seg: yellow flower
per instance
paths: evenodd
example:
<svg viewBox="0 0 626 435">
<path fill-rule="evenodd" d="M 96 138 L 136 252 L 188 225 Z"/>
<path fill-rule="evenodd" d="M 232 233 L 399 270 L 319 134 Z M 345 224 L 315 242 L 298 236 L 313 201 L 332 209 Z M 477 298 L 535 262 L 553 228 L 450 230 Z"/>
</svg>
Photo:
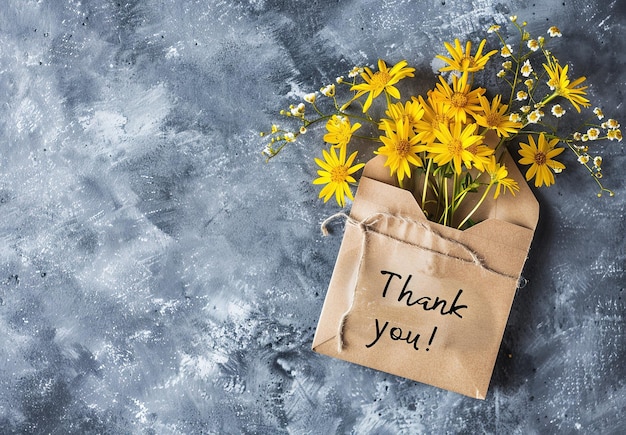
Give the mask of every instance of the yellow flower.
<svg viewBox="0 0 626 435">
<path fill-rule="evenodd" d="M 519 153 L 522 157 L 519 161 L 520 164 L 527 165 L 531 165 L 526 174 L 526 180 L 528 181 L 535 177 L 535 186 L 539 187 L 543 185 L 549 186 L 555 183 L 553 171 L 560 171 L 566 168 L 563 164 L 552 159 L 564 151 L 564 148 L 555 148 L 555 145 L 559 142 L 558 138 L 547 141 L 543 132 L 538 136 L 538 145 L 535 141 L 532 135 L 528 135 L 529 144 L 521 143 Z"/>
<path fill-rule="evenodd" d="M 451 131 L 447 125 L 441 124 L 439 129 L 435 131 L 437 141 L 433 142 L 427 149 L 434 162 L 441 166 L 451 162 L 457 174 L 460 174 L 462 170 L 461 166 L 463 162 L 470 169 L 474 156 L 468 148 L 481 144 L 484 138 L 479 135 L 474 135 L 477 125 L 473 123 L 468 125 L 463 128 L 463 124 L 459 122 L 453 122 Z"/>
<path fill-rule="evenodd" d="M 384 145 L 378 148 L 374 153 L 384 155 L 388 158 L 384 165 L 389 167 L 391 176 L 396 172 L 396 176 L 401 183 L 405 176 L 411 177 L 411 165 L 418 167 L 423 166 L 422 159 L 416 154 L 426 150 L 426 146 L 419 143 L 420 139 L 418 135 L 411 134 L 411 126 L 401 119 L 396 122 L 395 131 L 384 126 L 385 136 L 379 136 Z"/>
<path fill-rule="evenodd" d="M 409 126 L 409 134 L 411 137 L 414 133 L 414 129 L 424 114 L 424 110 L 419 102 L 414 99 L 405 103 L 404 105 L 400 102 L 390 105 L 388 109 L 385 113 L 390 119 L 382 118 L 380 128 L 383 129 L 391 129 L 395 130 L 395 126 L 398 121 L 402 120 L 404 124 Z"/>
<path fill-rule="evenodd" d="M 400 92 L 394 85 L 406 77 L 413 77 L 415 69 L 407 66 L 407 62 L 403 60 L 399 62 L 389 70 L 384 60 L 378 60 L 378 71 L 374 73 L 366 66 L 361 76 L 365 81 L 365 83 L 358 84 L 351 87 L 351 90 L 358 91 L 350 102 L 356 100 L 367 92 L 368 95 L 363 107 L 363 112 L 367 111 L 371 105 L 373 99 L 379 96 L 384 91 L 393 98 L 400 99 Z"/>
<path fill-rule="evenodd" d="M 448 125 L 451 121 L 450 117 L 446 115 L 447 110 L 446 109 L 443 102 L 436 102 L 431 98 L 431 94 L 430 92 L 427 101 L 420 95 L 418 96 L 418 100 L 422 108 L 425 110 L 421 120 L 416 123 L 416 129 L 419 134 L 423 134 L 422 139 L 423 143 L 432 143 L 435 139 L 435 130 L 439 129 L 440 124 Z"/>
<path fill-rule="evenodd" d="M 475 116 L 476 123 L 480 126 L 495 130 L 499 137 L 508 137 L 512 134 L 516 134 L 522 127 L 521 123 L 511 121 L 509 116 L 506 115 L 508 105 L 501 104 L 501 96 L 499 94 L 495 96 L 490 105 L 488 99 L 481 95 L 479 99 L 482 109 L 482 114 L 478 113 Z"/>
<path fill-rule="evenodd" d="M 334 148 L 331 148 L 330 152 L 323 150 L 324 161 L 315 157 L 315 162 L 323 169 L 316 171 L 320 177 L 314 180 L 312 184 L 325 184 L 319 194 L 319 198 L 324 198 L 325 203 L 334 195 L 339 206 L 344 207 L 346 197 L 354 199 L 349 184 L 357 182 L 351 175 L 363 167 L 364 163 L 361 163 L 351 166 L 357 154 L 356 151 L 350 155 L 346 162 L 346 147 L 341 147 L 339 157 L 338 157 Z"/>
<path fill-rule="evenodd" d="M 349 118 L 342 116 L 334 115 L 326 122 L 326 128 L 328 132 L 323 138 L 325 142 L 333 145 L 333 147 L 346 147 L 351 139 L 352 135 L 357 129 L 361 127 L 361 124 L 357 123 L 351 125 Z"/>
<path fill-rule="evenodd" d="M 485 172 L 485 168 L 489 163 L 490 157 L 494 154 L 495 150 L 485 145 L 478 142 L 466 148 L 467 151 L 472 154 L 471 160 L 473 166 L 481 172 Z"/>
<path fill-rule="evenodd" d="M 453 84 L 452 89 L 448 84 L 443 77 L 439 76 L 440 82 L 436 86 L 437 89 L 432 92 L 432 97 L 435 102 L 443 102 L 447 111 L 446 115 L 455 119 L 455 121 L 465 123 L 467 119 L 467 115 L 474 116 L 476 111 L 481 109 L 479 98 L 485 91 L 484 87 L 471 90 L 471 85 L 467 83 L 468 74 L 464 73 L 462 77 L 453 76 L 452 80 Z"/>
<path fill-rule="evenodd" d="M 496 158 L 492 154 L 489 161 L 485 166 L 485 170 L 491 179 L 491 183 L 495 185 L 494 199 L 497 199 L 501 191 L 505 193 L 508 188 L 512 195 L 515 195 L 515 191 L 519 191 L 519 185 L 513 178 L 507 178 L 508 172 L 505 166 L 496 162 Z"/>
<path fill-rule="evenodd" d="M 581 77 L 571 82 L 570 81 L 567 75 L 568 69 L 568 65 L 561 67 L 556 59 L 548 59 L 548 64 L 543 64 L 544 68 L 549 76 L 548 85 L 554 90 L 555 94 L 563 97 L 570 101 L 579 114 L 581 110 L 579 106 L 588 107 L 590 106 L 589 100 L 584 97 L 587 86 L 577 87 L 579 85 L 587 79 L 585 77 Z"/>
<path fill-rule="evenodd" d="M 464 53 L 459 40 L 455 38 L 454 47 L 449 42 L 444 42 L 445 47 L 451 56 L 451 59 L 440 55 L 435 56 L 449 65 L 439 69 L 440 72 L 447 71 L 474 72 L 482 70 L 489 59 L 493 54 L 497 53 L 497 50 L 493 50 L 483 55 L 481 54 L 486 42 L 485 38 L 481 41 L 474 56 L 470 55 L 472 42 L 468 41 L 467 40 Z"/>
</svg>

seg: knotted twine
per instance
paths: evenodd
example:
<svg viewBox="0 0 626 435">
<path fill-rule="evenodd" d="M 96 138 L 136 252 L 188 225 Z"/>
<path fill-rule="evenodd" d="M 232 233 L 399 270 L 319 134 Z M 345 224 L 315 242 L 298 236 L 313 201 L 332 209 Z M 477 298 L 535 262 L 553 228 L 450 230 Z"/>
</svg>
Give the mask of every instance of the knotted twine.
<svg viewBox="0 0 626 435">
<path fill-rule="evenodd" d="M 419 221 L 404 216 L 400 216 L 390 213 L 380 212 L 372 214 L 360 221 L 342 212 L 327 217 L 321 224 L 321 232 L 326 237 L 329 233 L 327 227 L 329 223 L 338 218 L 344 218 L 348 224 L 355 226 L 361 230 L 362 238 L 361 253 L 357 270 L 357 280 L 361 273 L 361 267 L 363 265 L 368 233 L 373 233 L 378 235 L 414 248 L 463 263 L 476 265 L 486 271 L 502 277 L 518 281 L 519 277 L 507 274 L 496 270 L 488 266 L 480 256 L 472 249 L 458 240 L 453 238 L 448 237 L 435 230 L 428 221 Z M 469 259 L 443 252 L 408 241 L 377 230 L 374 226 L 385 219 L 397 220 L 407 224 L 415 225 L 425 230 L 429 233 L 445 241 L 462 248 L 471 258 Z M 356 283 L 355 284 L 349 308 L 343 314 L 338 326 L 337 337 L 338 352 L 342 352 L 344 346 L 343 337 L 346 319 L 354 307 L 356 297 L 356 293 L 358 289 Z"/>
</svg>

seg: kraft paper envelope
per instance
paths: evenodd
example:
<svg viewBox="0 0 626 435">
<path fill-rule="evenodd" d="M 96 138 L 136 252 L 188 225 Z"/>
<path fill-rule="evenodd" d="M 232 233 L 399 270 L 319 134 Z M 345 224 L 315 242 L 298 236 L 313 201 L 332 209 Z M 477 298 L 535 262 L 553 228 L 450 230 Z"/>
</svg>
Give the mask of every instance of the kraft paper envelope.
<svg viewBox="0 0 626 435">
<path fill-rule="evenodd" d="M 510 156 L 505 152 L 503 159 L 511 177 L 519 183 L 520 191 L 514 196 L 507 192 L 485 202 L 476 218 L 479 223 L 464 231 L 427 221 L 411 192 L 395 186 L 381 155 L 366 163 L 353 204 L 312 345 L 314 351 L 375 369 L 477 398 L 485 398 L 509 313 L 538 219 L 538 203 Z"/>
</svg>

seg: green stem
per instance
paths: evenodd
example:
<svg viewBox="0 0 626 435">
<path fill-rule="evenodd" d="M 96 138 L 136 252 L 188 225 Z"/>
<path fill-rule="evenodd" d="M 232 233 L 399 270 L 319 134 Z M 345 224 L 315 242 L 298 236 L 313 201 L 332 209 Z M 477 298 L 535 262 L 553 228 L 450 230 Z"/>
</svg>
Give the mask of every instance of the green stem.
<svg viewBox="0 0 626 435">
<path fill-rule="evenodd" d="M 432 159 L 428 159 L 428 163 L 427 168 L 424 179 L 424 183 L 422 193 L 422 199 L 421 204 L 422 210 L 426 216 L 426 210 L 425 206 L 426 202 L 427 188 L 428 187 L 430 171 L 432 166 Z"/>
<path fill-rule="evenodd" d="M 475 206 L 468 214 L 462 222 L 458 225 L 457 229 L 461 229 L 463 226 L 471 217 L 478 209 L 482 204 L 487 196 L 487 195 L 494 183 L 495 182 L 491 181 L 485 190 L 481 198 L 477 204 Z"/>
</svg>

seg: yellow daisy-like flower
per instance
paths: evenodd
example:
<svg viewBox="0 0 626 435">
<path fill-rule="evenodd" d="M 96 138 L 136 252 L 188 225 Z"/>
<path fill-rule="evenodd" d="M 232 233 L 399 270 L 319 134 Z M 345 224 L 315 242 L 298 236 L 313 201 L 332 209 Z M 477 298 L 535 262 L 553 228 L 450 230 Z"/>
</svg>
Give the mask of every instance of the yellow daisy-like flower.
<svg viewBox="0 0 626 435">
<path fill-rule="evenodd" d="M 326 128 L 328 132 L 323 138 L 325 142 L 333 145 L 333 147 L 346 147 L 351 139 L 352 135 L 357 129 L 361 127 L 361 124 L 357 123 L 352 125 L 348 117 L 342 116 L 334 115 L 326 122 Z"/>
<path fill-rule="evenodd" d="M 389 70 L 384 60 L 378 60 L 378 71 L 374 73 L 370 68 L 366 67 L 361 75 L 365 82 L 351 87 L 351 90 L 358 91 L 351 101 L 353 101 L 368 93 L 368 95 L 363 107 L 363 112 L 366 112 L 372 104 L 373 99 L 379 96 L 384 91 L 393 98 L 400 99 L 400 92 L 394 85 L 406 77 L 413 77 L 415 69 L 407 66 L 407 61 L 403 60 L 399 62 Z"/>
<path fill-rule="evenodd" d="M 352 166 L 352 164 L 357 155 L 356 151 L 349 156 L 346 161 L 346 147 L 341 147 L 338 157 L 335 149 L 331 148 L 330 152 L 323 150 L 324 161 L 315 157 L 315 162 L 323 169 L 316 171 L 320 177 L 314 180 L 312 184 L 325 184 L 319 194 L 319 198 L 324 198 L 325 203 L 334 195 L 339 206 L 344 207 L 346 197 L 353 199 L 349 183 L 356 183 L 355 178 L 351 175 L 363 167 L 363 162 Z"/>
<path fill-rule="evenodd" d="M 418 167 L 423 166 L 423 162 L 417 154 L 426 150 L 426 146 L 421 144 L 419 136 L 411 134 L 411 126 L 401 119 L 396 122 L 395 129 L 384 128 L 386 134 L 380 138 L 384 145 L 374 152 L 388 157 L 384 165 L 390 168 L 391 176 L 395 173 L 399 181 L 402 182 L 405 176 L 411 178 L 411 165 Z"/>
<path fill-rule="evenodd" d="M 424 114 L 424 110 L 419 101 L 414 99 L 403 104 L 400 102 L 390 105 L 385 113 L 390 119 L 382 118 L 380 128 L 383 129 L 394 129 L 396 124 L 400 120 L 402 120 L 404 125 L 408 125 L 409 127 L 410 134 L 413 135 L 414 129 L 422 118 Z"/>
<path fill-rule="evenodd" d="M 464 73 L 462 77 L 453 76 L 452 81 L 452 87 L 450 87 L 443 77 L 439 76 L 440 82 L 436 84 L 436 89 L 432 93 L 433 100 L 437 102 L 443 102 L 447 111 L 446 115 L 455 119 L 455 121 L 465 123 L 467 120 L 467 115 L 474 117 L 477 111 L 481 110 L 479 97 L 485 93 L 485 89 L 481 88 L 471 89 L 471 85 L 467 83 L 468 78 L 468 74 Z"/>
<path fill-rule="evenodd" d="M 535 177 L 535 186 L 539 187 L 543 185 L 549 186 L 555 183 L 553 171 L 561 171 L 566 168 L 563 164 L 552 159 L 564 151 L 564 148 L 555 148 L 555 145 L 559 142 L 558 138 L 547 141 L 543 132 L 538 136 L 538 143 L 536 143 L 532 135 L 528 135 L 529 144 L 520 143 L 519 153 L 522 157 L 519 161 L 520 164 L 527 165 L 531 165 L 525 176 L 528 181 Z"/>
<path fill-rule="evenodd" d="M 499 137 L 508 137 L 512 134 L 516 134 L 522 127 L 521 122 L 514 122 L 506 113 L 509 105 L 501 104 L 501 96 L 499 94 L 495 96 L 490 105 L 488 99 L 481 95 L 479 99 L 482 109 L 482 114 L 478 112 L 475 116 L 476 123 L 480 126 L 495 130 Z"/>
<path fill-rule="evenodd" d="M 485 38 L 481 41 L 474 56 L 471 55 L 471 41 L 466 42 L 465 50 L 464 52 L 459 40 L 455 39 L 453 47 L 449 42 L 444 42 L 444 45 L 451 56 L 451 59 L 440 55 L 435 56 L 449 65 L 438 69 L 442 72 L 447 71 L 474 72 L 482 70 L 491 56 L 497 52 L 497 50 L 493 50 L 483 55 L 482 51 L 486 43 Z"/>
<path fill-rule="evenodd" d="M 422 134 L 421 140 L 425 143 L 431 143 L 436 139 L 435 130 L 439 129 L 441 123 L 447 125 L 453 120 L 446 114 L 447 110 L 443 102 L 435 102 L 431 97 L 432 93 L 429 92 L 428 99 L 425 101 L 421 95 L 418 96 L 418 100 L 424 111 L 422 118 L 417 122 L 415 127 L 418 134 Z"/>
<path fill-rule="evenodd" d="M 513 179 L 508 177 L 508 171 L 505 166 L 505 165 L 497 163 L 495 156 L 491 155 L 488 164 L 485 165 L 485 171 L 490 177 L 491 183 L 495 185 L 494 199 L 497 199 L 501 192 L 506 192 L 507 188 L 514 196 L 516 191 L 519 191 L 519 184 Z"/>
<path fill-rule="evenodd" d="M 543 65 L 549 76 L 548 85 L 554 90 L 555 94 L 563 97 L 570 101 L 574 108 L 580 113 L 580 106 L 586 107 L 590 106 L 589 100 L 585 98 L 587 86 L 576 87 L 586 80 L 586 77 L 581 77 L 571 82 L 570 81 L 567 75 L 568 71 L 568 65 L 561 67 L 556 59 L 548 59 L 548 63 Z"/>
<path fill-rule="evenodd" d="M 454 122 L 451 130 L 447 125 L 441 124 L 440 129 L 436 130 L 436 141 L 431 144 L 427 149 L 434 162 L 441 166 L 451 162 L 457 175 L 461 173 L 463 162 L 469 169 L 474 159 L 474 154 L 467 148 L 480 145 L 485 137 L 474 134 L 477 128 L 477 124 L 469 124 L 464 127 L 463 123 L 458 122 Z"/>
</svg>

